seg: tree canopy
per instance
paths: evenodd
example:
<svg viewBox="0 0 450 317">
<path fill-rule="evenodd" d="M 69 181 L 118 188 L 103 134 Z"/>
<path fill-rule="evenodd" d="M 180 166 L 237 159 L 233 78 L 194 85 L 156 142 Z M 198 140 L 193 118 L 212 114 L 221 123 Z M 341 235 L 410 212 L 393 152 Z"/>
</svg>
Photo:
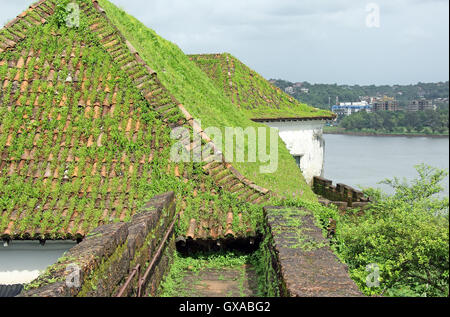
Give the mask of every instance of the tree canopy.
<svg viewBox="0 0 450 317">
<path fill-rule="evenodd" d="M 400 111 L 396 112 L 383 111 L 371 113 L 361 112 L 356 113 L 342 119 L 340 126 L 348 130 L 370 132 L 393 133 L 413 133 L 436 134 L 448 134 L 449 128 L 449 112 L 448 108 L 441 108 L 436 111 L 429 110 L 425 111 L 409 112 Z"/>
</svg>

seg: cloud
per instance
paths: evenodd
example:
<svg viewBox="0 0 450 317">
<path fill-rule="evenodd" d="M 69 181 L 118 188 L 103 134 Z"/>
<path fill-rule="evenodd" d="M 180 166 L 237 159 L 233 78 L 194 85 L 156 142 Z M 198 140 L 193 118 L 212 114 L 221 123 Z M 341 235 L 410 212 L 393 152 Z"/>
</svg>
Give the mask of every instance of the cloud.
<svg viewBox="0 0 450 317">
<path fill-rule="evenodd" d="M 229 52 L 241 59 L 267 78 L 283 78 L 294 81 L 305 81 L 328 83 L 390 84 L 448 80 L 448 43 L 449 5 L 448 0 L 370 0 L 366 1 L 344 0 L 234 0 L 222 1 L 200 0 L 111 0 L 161 35 L 179 45 L 186 53 Z M 0 0 L 2 11 L 0 21 L 11 19 L 33 1 L 22 0 Z M 367 14 L 366 5 L 372 2 L 380 6 L 380 28 L 367 28 L 365 24 Z"/>
</svg>

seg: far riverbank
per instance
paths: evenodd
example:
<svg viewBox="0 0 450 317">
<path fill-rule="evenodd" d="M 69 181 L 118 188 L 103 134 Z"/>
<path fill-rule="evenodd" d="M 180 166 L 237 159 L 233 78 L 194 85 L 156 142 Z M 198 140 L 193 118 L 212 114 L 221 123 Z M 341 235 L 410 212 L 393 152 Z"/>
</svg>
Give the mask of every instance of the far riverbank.
<svg viewBox="0 0 450 317">
<path fill-rule="evenodd" d="M 435 134 L 431 134 L 405 133 L 401 134 L 395 133 L 383 133 L 367 132 L 363 132 L 347 131 L 339 129 L 332 129 L 332 130 L 325 128 L 324 130 L 324 134 L 337 135 L 348 135 L 357 136 L 390 137 L 416 137 L 439 138 L 449 138 L 449 134 L 443 135 Z"/>
</svg>

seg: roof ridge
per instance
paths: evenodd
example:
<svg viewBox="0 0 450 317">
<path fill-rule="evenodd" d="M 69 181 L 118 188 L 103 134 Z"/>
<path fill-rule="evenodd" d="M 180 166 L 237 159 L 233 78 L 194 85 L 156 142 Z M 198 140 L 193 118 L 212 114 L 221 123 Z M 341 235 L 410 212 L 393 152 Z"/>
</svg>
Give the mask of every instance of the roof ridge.
<svg viewBox="0 0 450 317">
<path fill-rule="evenodd" d="M 14 47 L 21 41 L 25 38 L 20 35 L 26 35 L 26 31 L 20 34 L 14 33 L 11 29 L 18 23 L 25 20 L 27 21 L 29 25 L 34 24 L 35 26 L 47 23 L 47 18 L 54 12 L 47 12 L 45 8 L 39 8 L 47 2 L 53 2 L 50 0 L 40 0 L 30 5 L 27 10 L 25 10 L 15 18 L 6 24 L 0 30 L 0 31 L 9 31 L 18 38 L 16 41 L 12 40 L 8 40 L 7 43 L 5 38 L 5 43 L 2 43 L 0 33 L 0 54 Z M 26 20 L 30 13 L 35 12 L 42 18 L 38 21 L 30 17 L 30 21 Z M 54 10 L 54 3 L 51 5 L 44 5 L 47 7 Z M 37 9 L 41 9 L 42 11 L 38 13 Z M 3 46 L 2 44 L 7 44 Z"/>
<path fill-rule="evenodd" d="M 191 54 L 187 54 L 188 57 L 203 56 L 221 56 L 226 54 L 230 54 L 231 53 L 223 52 L 221 53 L 207 53 Z"/>
<path fill-rule="evenodd" d="M 322 120 L 320 121 L 328 120 L 332 120 L 336 119 L 336 115 L 329 115 L 331 116 L 326 116 L 306 117 L 271 117 L 255 118 L 251 118 L 252 121 L 257 122 L 264 122 L 283 121 L 313 121 Z"/>
<path fill-rule="evenodd" d="M 242 108 L 242 99 L 239 92 L 236 88 L 235 82 L 242 79 L 236 71 L 237 68 L 249 73 L 252 78 L 249 82 L 257 83 L 258 81 L 269 87 L 278 94 L 275 99 L 267 95 L 271 100 L 266 99 L 266 94 L 255 85 L 249 85 L 249 92 L 251 88 L 251 93 L 259 92 L 261 99 L 264 99 L 264 105 L 270 108 L 270 103 L 280 101 L 284 98 L 290 104 L 285 104 L 290 111 L 298 110 L 297 113 L 284 114 L 280 112 L 280 115 L 274 114 L 266 114 L 256 113 L 261 116 L 255 119 L 251 117 L 248 118 L 255 122 L 268 121 L 276 121 L 276 119 L 284 120 L 288 118 L 295 120 L 304 118 L 311 120 L 332 120 L 336 118 L 334 114 L 329 110 L 319 109 L 313 106 L 303 103 L 273 84 L 261 74 L 230 53 L 223 53 L 221 54 L 195 54 L 189 55 L 191 61 L 198 63 L 202 61 L 202 59 L 219 63 L 226 70 L 223 70 L 223 77 L 226 77 L 226 85 L 221 84 L 220 88 L 224 90 L 236 107 Z M 304 105 L 308 108 L 309 115 L 300 115 L 301 109 Z M 210 77 L 212 76 L 204 68 L 200 67 Z M 313 113 L 319 111 L 325 111 L 328 113 Z M 261 91 L 265 95 L 261 96 Z M 221 79 L 225 82 L 225 79 Z M 252 116 L 256 114 L 250 114 Z"/>
<path fill-rule="evenodd" d="M 193 117 L 185 108 L 182 103 L 178 101 L 168 89 L 162 84 L 157 76 L 157 73 L 151 69 L 149 65 L 142 59 L 137 51 L 116 26 L 107 16 L 106 12 L 99 4 L 97 0 L 92 0 L 94 8 L 107 20 L 109 24 L 113 26 L 119 36 L 126 45 L 128 49 L 138 62 L 140 64 L 145 67 L 153 78 L 161 88 L 165 90 L 172 100 L 178 107 L 185 120 L 193 130 L 201 136 L 202 140 L 211 145 L 211 148 L 216 149 L 218 148 L 203 130 L 197 126 Z M 270 190 L 257 185 L 252 181 L 246 178 L 241 174 L 230 164 L 226 163 L 224 155 L 220 151 L 220 154 L 223 166 L 238 180 L 251 190 L 268 197 L 273 194 Z M 149 101 L 146 93 L 140 87 L 136 87 L 143 93 L 145 99 Z M 192 149 L 197 145 L 192 142 L 189 147 Z M 127 72 L 130 71 L 132 68 L 124 70 Z M 164 117 L 164 114 L 158 113 L 163 117 Z M 206 169 L 209 173 L 210 169 Z M 252 202 L 257 200 L 256 198 Z M 216 183 L 220 181 L 219 179 Z"/>
<path fill-rule="evenodd" d="M 1 210 L 0 239 L 81 239 L 95 226 L 115 220 L 124 221 L 138 211 L 136 205 L 144 199 L 142 193 L 132 189 L 150 185 L 154 167 L 184 183 L 191 177 L 190 171 L 197 169 L 191 164 L 186 168 L 169 159 L 171 142 L 169 136 L 173 128 L 184 127 L 189 130 L 188 151 L 194 151 L 208 142 L 191 141 L 195 123 L 191 116 L 163 84 L 124 35 L 133 41 L 133 33 L 120 34 L 121 21 L 105 14 L 96 1 L 78 0 L 82 24 L 78 29 L 70 30 L 59 23 L 54 12 L 58 11 L 57 0 L 41 0 L 19 17 L 28 21 L 17 19 L 7 26 L 12 29 L 0 33 L 0 48 L 10 44 L 11 49 L 1 55 L 0 80 L 5 92 L 0 100 L 0 106 L 9 108 L 14 117 L 5 124 L 6 141 L 0 142 L 0 173 L 8 185 L 23 184 L 25 189 L 17 195 L 21 198 Z M 192 184 L 194 189 L 211 188 L 217 194 L 221 192 L 234 193 L 236 201 L 258 204 L 269 200 L 268 190 L 259 187 L 244 177 L 221 157 L 205 153 L 203 170 Z M 209 140 L 208 136 L 200 129 L 202 139 Z M 49 188 L 51 183 L 52 194 L 41 193 Z M 3 191 L 15 191 L 14 187 L 4 187 Z M 66 106 L 62 113 L 54 111 L 59 107 Z M 46 12 L 46 25 L 40 20 Z M 92 126 L 83 125 L 92 118 Z M 26 191 L 34 185 L 37 191 Z M 117 114 L 113 119 L 107 120 L 113 113 Z M 219 158 L 210 165 L 208 160 Z M 125 137 L 132 143 L 128 147 Z M 160 156 L 161 160 L 154 160 L 155 156 Z M 90 207 L 84 208 L 88 200 Z M 27 106 L 26 114 L 21 112 Z M 139 48 L 139 43 L 132 42 Z"/>
</svg>

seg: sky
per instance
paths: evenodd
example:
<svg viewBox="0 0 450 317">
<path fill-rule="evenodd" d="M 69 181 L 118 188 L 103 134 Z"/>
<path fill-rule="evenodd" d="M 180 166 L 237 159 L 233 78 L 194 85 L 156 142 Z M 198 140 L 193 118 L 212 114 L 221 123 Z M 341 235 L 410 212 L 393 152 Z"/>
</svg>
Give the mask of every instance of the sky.
<svg viewBox="0 0 450 317">
<path fill-rule="evenodd" d="M 384 0 L 374 1 L 348 0 L 231 0 L 224 1 L 210 0 L 110 0 L 114 3 L 136 17 L 163 37 L 175 43 L 187 54 L 228 52 L 235 56 L 268 79 L 278 78 L 296 82 L 326 83 L 333 84 L 413 84 L 419 82 L 449 81 L 449 0 Z M 25 9 L 34 0 L 0 0 L 0 26 L 4 24 Z"/>
</svg>

